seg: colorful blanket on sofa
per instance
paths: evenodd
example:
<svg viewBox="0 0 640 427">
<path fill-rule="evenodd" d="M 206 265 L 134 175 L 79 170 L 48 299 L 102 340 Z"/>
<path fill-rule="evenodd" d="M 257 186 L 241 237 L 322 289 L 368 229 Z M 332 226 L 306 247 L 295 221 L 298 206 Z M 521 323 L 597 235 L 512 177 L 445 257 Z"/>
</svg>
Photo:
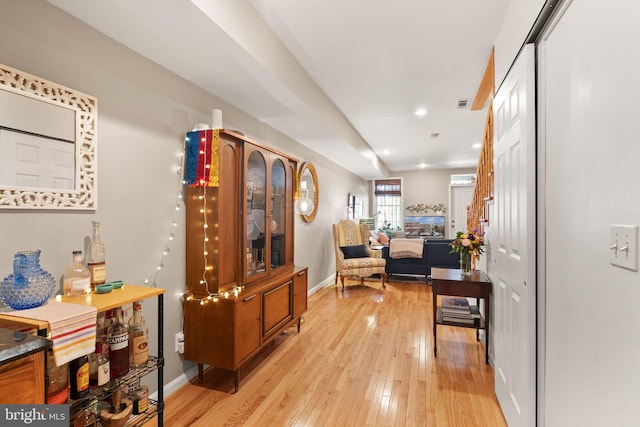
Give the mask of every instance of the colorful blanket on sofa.
<svg viewBox="0 0 640 427">
<path fill-rule="evenodd" d="M 416 239 L 394 238 L 390 240 L 389 247 L 389 256 L 394 259 L 405 258 L 422 258 L 422 255 L 424 243 L 423 239 Z"/>
</svg>

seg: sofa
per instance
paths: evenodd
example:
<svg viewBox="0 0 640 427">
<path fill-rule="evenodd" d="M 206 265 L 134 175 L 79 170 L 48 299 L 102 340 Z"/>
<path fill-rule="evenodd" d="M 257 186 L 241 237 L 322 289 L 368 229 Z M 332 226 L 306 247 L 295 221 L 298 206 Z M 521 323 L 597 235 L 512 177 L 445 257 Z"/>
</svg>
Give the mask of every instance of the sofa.
<svg viewBox="0 0 640 427">
<path fill-rule="evenodd" d="M 430 276 L 432 267 L 441 268 L 459 268 L 459 255 L 455 253 L 450 254 L 452 240 L 444 239 L 426 240 L 423 245 L 422 258 L 391 258 L 389 254 L 389 246 L 384 246 L 382 250 L 383 257 L 386 261 L 386 265 L 385 270 L 388 275 L 397 274 L 420 275 Z"/>
<path fill-rule="evenodd" d="M 431 275 L 431 268 L 435 267 L 438 268 L 460 268 L 460 257 L 458 253 L 450 253 L 453 240 L 445 239 L 439 240 L 428 240 L 426 243 L 428 254 L 428 274 Z"/>
</svg>

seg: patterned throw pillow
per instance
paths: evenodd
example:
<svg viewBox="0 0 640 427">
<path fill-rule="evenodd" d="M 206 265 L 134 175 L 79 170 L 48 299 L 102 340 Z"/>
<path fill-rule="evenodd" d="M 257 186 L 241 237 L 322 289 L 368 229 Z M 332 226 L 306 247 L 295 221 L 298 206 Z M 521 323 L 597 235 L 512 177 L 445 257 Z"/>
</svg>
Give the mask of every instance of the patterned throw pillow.
<svg viewBox="0 0 640 427">
<path fill-rule="evenodd" d="M 378 235 L 378 241 L 382 244 L 388 244 L 389 242 L 389 240 L 388 236 L 384 233 L 383 232 L 379 232 Z"/>
<path fill-rule="evenodd" d="M 365 245 L 361 245 L 349 246 L 344 246 L 340 247 L 344 255 L 344 259 L 355 258 L 364 258 L 369 257 L 368 251 Z"/>
</svg>

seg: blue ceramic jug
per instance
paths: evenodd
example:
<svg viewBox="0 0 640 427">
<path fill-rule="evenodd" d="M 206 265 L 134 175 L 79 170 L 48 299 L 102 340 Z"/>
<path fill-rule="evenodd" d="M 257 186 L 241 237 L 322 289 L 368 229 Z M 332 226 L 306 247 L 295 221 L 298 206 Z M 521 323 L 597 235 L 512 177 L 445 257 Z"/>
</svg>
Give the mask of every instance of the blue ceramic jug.
<svg viewBox="0 0 640 427">
<path fill-rule="evenodd" d="M 14 272 L 5 278 L 0 284 L 0 298 L 5 304 L 14 309 L 27 309 L 37 307 L 43 305 L 52 296 L 55 291 L 55 279 L 51 274 L 41 268 L 39 259 L 41 251 L 38 250 L 34 251 L 22 251 L 15 254 L 13 266 Z"/>
</svg>

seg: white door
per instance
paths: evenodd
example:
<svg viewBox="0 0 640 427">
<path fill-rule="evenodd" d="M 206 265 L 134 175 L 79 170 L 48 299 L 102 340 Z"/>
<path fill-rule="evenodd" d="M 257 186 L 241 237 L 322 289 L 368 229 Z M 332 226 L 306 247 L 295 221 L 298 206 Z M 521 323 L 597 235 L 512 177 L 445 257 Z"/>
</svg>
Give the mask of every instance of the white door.
<svg viewBox="0 0 640 427">
<path fill-rule="evenodd" d="M 495 97 L 494 103 L 495 143 L 494 147 L 495 193 L 495 221 L 491 226 L 490 244 L 493 263 L 488 268 L 493 284 L 494 350 L 495 391 L 509 427 L 535 426 L 536 418 L 536 338 L 535 211 L 535 74 L 534 45 L 527 45 L 517 59 Z"/>
<path fill-rule="evenodd" d="M 450 227 L 449 238 L 454 238 L 457 231 L 467 231 L 467 206 L 472 202 L 474 186 L 472 185 L 450 185 L 450 198 L 449 205 L 451 210 L 450 213 Z"/>
<path fill-rule="evenodd" d="M 74 189 L 75 160 L 74 162 L 75 150 L 73 142 L 48 139 L 47 138 L 0 129 L 0 184 L 14 186 L 33 188 Z"/>
</svg>

